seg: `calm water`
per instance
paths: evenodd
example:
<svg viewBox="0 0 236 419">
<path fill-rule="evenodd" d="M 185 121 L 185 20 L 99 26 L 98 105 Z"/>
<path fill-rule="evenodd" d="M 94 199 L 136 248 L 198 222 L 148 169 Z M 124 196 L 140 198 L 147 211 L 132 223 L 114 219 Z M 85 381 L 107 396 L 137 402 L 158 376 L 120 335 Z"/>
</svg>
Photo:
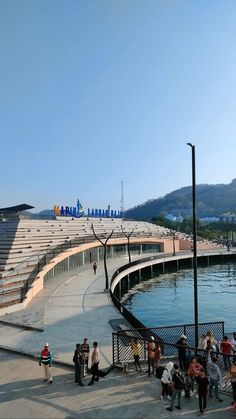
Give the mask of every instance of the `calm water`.
<svg viewBox="0 0 236 419">
<path fill-rule="evenodd" d="M 179 273 L 174 273 L 162 275 L 141 284 L 131 290 L 123 301 L 126 307 L 146 326 L 155 326 L 174 325 L 190 323 L 194 323 L 193 275 L 193 270 L 185 270 Z M 198 268 L 198 292 L 199 314 L 199 322 L 225 321 L 225 330 L 229 332 L 236 330 L 236 264 L 226 264 L 222 265 L 216 265 L 205 268 Z"/>
</svg>

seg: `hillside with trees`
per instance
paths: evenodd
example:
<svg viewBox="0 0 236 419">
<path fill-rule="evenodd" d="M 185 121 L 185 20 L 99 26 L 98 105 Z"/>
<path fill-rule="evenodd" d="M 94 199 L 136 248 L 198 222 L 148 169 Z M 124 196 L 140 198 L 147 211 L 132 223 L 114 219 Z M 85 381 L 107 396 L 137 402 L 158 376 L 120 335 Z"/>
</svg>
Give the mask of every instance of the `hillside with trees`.
<svg viewBox="0 0 236 419">
<path fill-rule="evenodd" d="M 140 220 L 150 220 L 155 217 L 169 213 L 179 214 L 184 216 L 191 214 L 192 202 L 192 187 L 188 186 L 176 190 L 162 197 L 156 199 L 152 199 L 129 210 L 125 211 L 125 218 Z M 230 184 L 218 184 L 214 185 L 202 184 L 196 186 L 197 217 L 218 216 L 225 212 L 236 212 L 236 179 L 233 179 Z"/>
</svg>

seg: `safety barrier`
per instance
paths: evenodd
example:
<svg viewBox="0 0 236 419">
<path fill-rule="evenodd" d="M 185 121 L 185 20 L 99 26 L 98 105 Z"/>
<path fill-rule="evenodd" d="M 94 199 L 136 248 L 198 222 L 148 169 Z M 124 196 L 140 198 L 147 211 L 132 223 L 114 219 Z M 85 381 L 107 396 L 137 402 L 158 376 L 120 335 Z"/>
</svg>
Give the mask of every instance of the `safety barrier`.
<svg viewBox="0 0 236 419">
<path fill-rule="evenodd" d="M 179 345 L 176 344 L 175 336 L 177 332 L 182 334 L 185 329 L 186 334 L 191 340 L 192 332 L 196 326 L 193 323 L 188 325 L 172 326 L 160 328 L 161 327 L 134 329 L 114 332 L 112 337 L 113 347 L 113 368 L 117 368 L 123 370 L 124 372 L 135 371 L 134 359 L 132 352 L 132 344 L 136 337 L 141 345 L 140 350 L 140 363 L 142 367 L 146 369 L 148 366 L 147 345 L 151 335 L 155 338 L 154 342 L 159 343 L 161 348 L 161 357 L 160 364 L 163 365 L 170 361 L 179 364 L 178 351 Z M 219 366 L 222 376 L 220 391 L 227 393 L 232 393 L 232 389 L 231 386 L 224 363 L 223 356 L 220 352 L 211 352 L 211 356 L 215 355 L 218 359 L 217 364 Z M 197 357 L 199 363 L 207 370 L 208 366 L 208 352 L 199 349 L 189 345 L 186 351 L 186 359 L 188 364 L 193 356 Z M 201 323 L 200 326 L 205 333 L 210 329 L 214 333 L 214 337 L 220 338 L 219 341 L 223 339 L 224 326 L 223 322 L 215 322 L 211 323 Z M 229 355 L 229 362 L 231 362 L 234 355 Z M 171 340 L 168 342 L 163 339 L 163 337 L 168 338 Z"/>
</svg>

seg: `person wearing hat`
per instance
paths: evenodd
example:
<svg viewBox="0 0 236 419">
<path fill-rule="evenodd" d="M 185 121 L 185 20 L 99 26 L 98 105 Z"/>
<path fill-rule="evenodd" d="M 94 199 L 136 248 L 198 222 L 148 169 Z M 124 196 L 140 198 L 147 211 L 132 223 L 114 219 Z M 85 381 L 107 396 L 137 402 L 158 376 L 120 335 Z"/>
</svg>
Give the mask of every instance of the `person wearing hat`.
<svg viewBox="0 0 236 419">
<path fill-rule="evenodd" d="M 148 356 L 148 376 L 150 376 L 151 375 L 151 371 L 152 369 L 152 374 L 154 373 L 155 354 L 155 350 L 156 346 L 154 341 L 154 337 L 152 336 L 151 336 L 149 341 L 148 342 L 147 348 Z"/>
<path fill-rule="evenodd" d="M 187 349 L 189 346 L 186 341 L 187 339 L 187 338 L 183 333 L 180 337 L 180 338 L 176 343 L 177 349 L 178 347 L 178 352 L 179 358 L 180 368 L 182 371 L 186 371 L 188 367 L 188 364 Z"/>
<path fill-rule="evenodd" d="M 41 352 L 39 359 L 39 366 L 43 365 L 44 369 L 44 380 L 46 383 L 49 379 L 49 383 L 52 384 L 53 380 L 52 375 L 50 368 L 51 368 L 53 359 L 52 356 L 52 351 L 50 350 L 49 343 L 45 343 L 44 347 Z"/>
<path fill-rule="evenodd" d="M 77 343 L 73 358 L 73 361 L 75 365 L 75 383 L 78 383 L 79 386 L 84 386 L 84 385 L 81 379 L 82 375 L 82 372 L 84 364 L 84 358 L 81 347 L 81 344 Z"/>
</svg>

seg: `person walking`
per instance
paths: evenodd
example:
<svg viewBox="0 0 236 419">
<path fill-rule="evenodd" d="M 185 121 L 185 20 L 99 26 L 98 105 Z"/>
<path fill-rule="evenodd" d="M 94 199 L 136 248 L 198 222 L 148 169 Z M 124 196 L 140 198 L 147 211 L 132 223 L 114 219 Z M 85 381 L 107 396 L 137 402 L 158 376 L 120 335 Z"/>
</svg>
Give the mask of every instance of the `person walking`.
<svg viewBox="0 0 236 419">
<path fill-rule="evenodd" d="M 161 381 L 162 391 L 161 396 L 161 400 L 163 400 L 165 395 L 167 396 L 167 399 L 171 400 L 172 388 L 171 390 L 172 377 L 171 373 L 173 369 L 173 364 L 172 362 L 168 362 L 165 367 L 162 374 Z"/>
<path fill-rule="evenodd" d="M 207 397 L 209 382 L 208 378 L 206 376 L 205 371 L 202 367 L 200 370 L 199 376 L 197 378 L 197 386 L 198 386 L 197 390 L 199 401 L 199 405 L 200 413 L 203 414 L 205 409 L 206 409 L 207 403 Z"/>
<path fill-rule="evenodd" d="M 148 376 L 150 376 L 152 371 L 152 375 L 154 373 L 154 369 L 155 355 L 155 345 L 154 338 L 152 335 L 150 338 L 150 341 L 148 341 L 147 351 L 148 353 Z"/>
<path fill-rule="evenodd" d="M 81 349 L 81 345 L 79 343 L 75 345 L 77 346 L 76 347 L 73 358 L 73 361 L 75 365 L 75 383 L 78 383 L 79 386 L 84 386 L 84 385 L 81 379 L 82 375 L 82 372 L 84 364 L 84 359 L 83 354 Z"/>
<path fill-rule="evenodd" d="M 52 375 L 50 368 L 51 368 L 53 359 L 52 355 L 52 351 L 50 350 L 49 343 L 45 343 L 44 347 L 41 352 L 39 358 L 39 366 L 43 365 L 44 369 L 44 382 L 47 382 L 49 379 L 49 383 L 52 384 L 53 380 Z"/>
<path fill-rule="evenodd" d="M 177 395 L 178 403 L 179 404 L 175 405 L 175 408 L 181 410 L 181 389 L 182 391 L 185 387 L 185 384 L 184 379 L 181 374 L 179 368 L 180 367 L 176 364 L 174 364 L 174 372 L 172 378 L 173 386 L 173 393 L 172 393 L 170 406 L 166 408 L 166 410 L 171 411 L 173 411 L 175 400 Z"/>
<path fill-rule="evenodd" d="M 95 340 L 93 343 L 93 350 L 91 358 L 91 364 L 92 362 L 91 368 L 92 374 L 92 378 L 88 385 L 93 385 L 94 383 L 94 381 L 99 381 L 99 351 L 98 344 Z"/>
<path fill-rule="evenodd" d="M 139 368 L 140 373 L 141 371 L 141 367 L 139 359 L 140 359 L 141 345 L 137 338 L 135 338 L 131 345 L 132 353 L 133 353 L 134 361 L 136 372 L 137 372 Z"/>
<path fill-rule="evenodd" d="M 215 398 L 220 402 L 224 401 L 219 397 L 219 391 L 218 391 L 222 376 L 220 370 L 219 366 L 217 365 L 218 359 L 215 355 L 211 357 L 209 352 L 207 360 L 207 369 L 209 380 L 209 398 L 213 398 L 213 387 L 215 391 Z"/>
<path fill-rule="evenodd" d="M 94 275 L 96 275 L 97 267 L 97 263 L 95 262 L 94 261 L 93 266 Z"/>
</svg>

